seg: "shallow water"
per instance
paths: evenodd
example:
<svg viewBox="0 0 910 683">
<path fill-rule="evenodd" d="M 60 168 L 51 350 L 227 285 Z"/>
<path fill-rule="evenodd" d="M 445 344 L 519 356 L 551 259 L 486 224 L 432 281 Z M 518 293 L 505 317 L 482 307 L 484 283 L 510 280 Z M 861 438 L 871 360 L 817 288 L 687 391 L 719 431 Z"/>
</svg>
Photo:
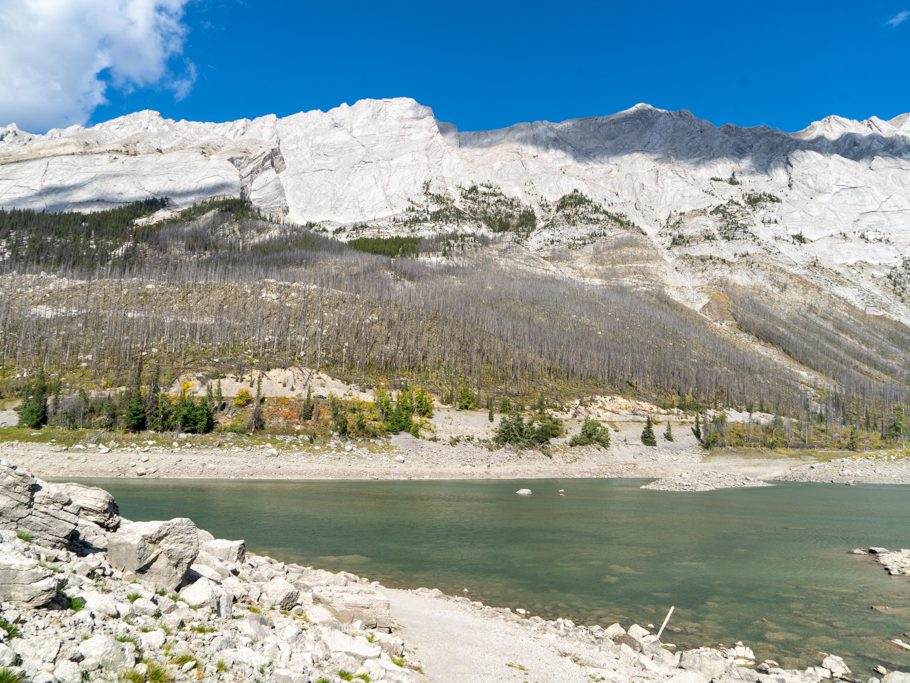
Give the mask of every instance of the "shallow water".
<svg viewBox="0 0 910 683">
<path fill-rule="evenodd" d="M 858 674 L 867 674 L 874 664 L 910 670 L 910 655 L 886 642 L 910 630 L 910 580 L 888 576 L 870 559 L 846 554 L 856 546 L 910 547 L 910 487 L 801 484 L 689 494 L 639 490 L 639 480 L 586 480 L 363 482 L 100 480 L 91 482 L 113 492 L 125 517 L 138 520 L 187 516 L 219 537 L 244 538 L 251 550 L 332 570 L 347 570 L 399 587 L 429 586 L 471 597 L 496 606 L 522 607 L 546 617 L 566 616 L 580 623 L 659 624 L 671 604 L 677 607 L 663 640 L 685 646 L 728 644 L 740 639 L 754 648 L 759 659 L 771 657 L 790 667 L 819 663 L 819 651 L 841 654 Z M 534 489 L 530 498 L 513 494 L 520 486 Z M 886 613 L 870 609 L 873 605 L 891 607 Z"/>
</svg>

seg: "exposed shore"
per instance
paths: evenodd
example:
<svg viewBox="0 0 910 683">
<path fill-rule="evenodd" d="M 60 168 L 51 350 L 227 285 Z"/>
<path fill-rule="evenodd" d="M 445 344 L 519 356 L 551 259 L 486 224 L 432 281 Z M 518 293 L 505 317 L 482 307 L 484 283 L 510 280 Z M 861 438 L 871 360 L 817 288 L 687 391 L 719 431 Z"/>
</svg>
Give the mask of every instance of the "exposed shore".
<svg viewBox="0 0 910 683">
<path fill-rule="evenodd" d="M 0 457 L 16 463 L 42 477 L 55 479 L 76 478 L 272 479 L 397 479 L 484 479 L 639 478 L 655 480 L 647 488 L 675 491 L 693 491 L 766 485 L 778 481 L 910 484 L 910 458 L 886 454 L 852 454 L 830 460 L 817 460 L 807 455 L 783 455 L 773 452 L 707 454 L 695 444 L 665 444 L 651 448 L 629 443 L 617 442 L 607 450 L 595 448 L 553 448 L 548 455 L 535 451 L 493 450 L 469 441 L 451 445 L 399 436 L 382 443 L 333 441 L 323 445 L 299 447 L 278 442 L 254 447 L 239 447 L 227 440 L 219 447 L 200 447 L 187 440 L 176 440 L 165 445 L 123 444 L 114 436 L 96 443 L 65 446 L 43 443 L 0 442 Z"/>
</svg>

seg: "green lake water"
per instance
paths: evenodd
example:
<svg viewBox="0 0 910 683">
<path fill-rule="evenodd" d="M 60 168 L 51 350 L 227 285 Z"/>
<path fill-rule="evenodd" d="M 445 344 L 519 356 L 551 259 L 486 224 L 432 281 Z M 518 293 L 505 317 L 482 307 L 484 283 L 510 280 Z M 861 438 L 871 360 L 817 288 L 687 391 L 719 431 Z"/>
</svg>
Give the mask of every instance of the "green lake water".
<svg viewBox="0 0 910 683">
<path fill-rule="evenodd" d="M 522 607 L 547 618 L 565 616 L 579 623 L 659 624 L 671 605 L 677 607 L 663 640 L 687 647 L 744 641 L 761 658 L 771 657 L 790 667 L 818 663 L 820 650 L 842 655 L 858 674 L 866 675 L 874 664 L 910 671 L 910 654 L 886 642 L 910 631 L 910 580 L 888 576 L 871 559 L 847 554 L 856 546 L 910 547 L 910 486 L 795 484 L 694 494 L 641 491 L 639 480 L 447 481 L 394 482 L 362 481 L 91 481 L 114 494 L 125 517 L 138 520 L 187 516 L 219 537 L 246 539 L 249 549 L 282 559 L 334 570 L 346 570 L 398 587 L 436 587 L 496 606 Z M 534 489 L 531 497 L 519 497 L 513 492 L 522 486 Z"/>
</svg>

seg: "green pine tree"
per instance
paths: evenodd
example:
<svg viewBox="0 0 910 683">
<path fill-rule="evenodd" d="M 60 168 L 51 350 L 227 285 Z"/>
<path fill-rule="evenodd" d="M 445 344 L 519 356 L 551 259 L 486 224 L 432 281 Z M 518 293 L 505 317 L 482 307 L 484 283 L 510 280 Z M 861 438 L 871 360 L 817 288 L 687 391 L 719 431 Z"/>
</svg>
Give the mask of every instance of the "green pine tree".
<svg viewBox="0 0 910 683">
<path fill-rule="evenodd" d="M 146 421 L 149 428 L 155 431 L 164 431 L 156 425 L 156 415 L 159 405 L 159 398 L 161 393 L 160 382 L 160 367 L 156 365 L 153 371 L 147 387 L 145 401 Z"/>
<path fill-rule="evenodd" d="M 305 398 L 301 413 L 301 419 L 305 421 L 310 421 L 313 417 L 313 403 L 312 388 L 308 386 L 307 391 L 306 398 Z"/>
<path fill-rule="evenodd" d="M 414 413 L 414 396 L 413 392 L 408 384 L 405 383 L 398 395 L 397 402 L 401 407 L 402 411 L 406 412 L 409 416 Z"/>
<path fill-rule="evenodd" d="M 126 400 L 126 405 L 121 416 L 121 424 L 126 431 L 133 432 L 139 432 L 145 430 L 147 425 L 147 417 L 146 406 L 143 399 L 141 388 L 141 364 L 137 369 L 133 386 L 128 390 Z"/>
<path fill-rule="evenodd" d="M 215 426 L 213 405 L 208 399 L 201 399 L 195 404 L 194 417 L 194 433 L 203 434 L 211 432 Z"/>
<path fill-rule="evenodd" d="M 702 438 L 701 423 L 700 416 L 696 413 L 694 422 L 694 426 L 692 428 L 692 432 L 693 434 L 699 442 L 702 442 Z"/>
<path fill-rule="evenodd" d="M 586 418 L 583 423 L 579 433 L 573 436 L 568 444 L 572 447 L 581 446 L 598 445 L 605 449 L 609 448 L 611 439 L 609 429 L 596 420 L 591 418 Z"/>
<path fill-rule="evenodd" d="M 858 431 L 856 427 L 852 427 L 849 433 L 847 449 L 851 451 L 859 451 L 859 436 Z"/>
<path fill-rule="evenodd" d="M 175 427 L 180 431 L 186 433 L 195 433 L 196 427 L 196 404 L 190 396 L 184 390 L 181 394 L 173 411 L 173 422 Z"/>
<path fill-rule="evenodd" d="M 891 417 L 885 429 L 884 437 L 889 440 L 897 441 L 902 439 L 906 433 L 907 429 L 903 407 L 899 404 L 893 407 Z"/>
<path fill-rule="evenodd" d="M 641 441 L 643 445 L 655 447 L 657 444 L 655 435 L 653 429 L 653 423 L 649 414 L 647 417 L 646 423 L 641 436 Z"/>
<path fill-rule="evenodd" d="M 418 416 L 428 418 L 433 416 L 433 401 L 429 394 L 422 388 L 418 388 L 415 394 L 414 401 L 414 410 Z"/>
<path fill-rule="evenodd" d="M 48 417 L 47 403 L 48 397 L 48 386 L 43 373 L 32 382 L 27 385 L 23 394 L 23 400 L 17 411 L 19 418 L 18 422 L 19 426 L 35 429 L 43 426 L 47 423 Z"/>
<path fill-rule="evenodd" d="M 141 393 L 138 388 L 128 391 L 128 397 L 126 407 L 121 417 L 121 424 L 126 431 L 133 432 L 138 432 L 143 431 L 146 427 L 146 412 Z"/>
<path fill-rule="evenodd" d="M 262 411 L 262 405 L 263 399 L 261 389 L 261 374 L 256 383 L 256 395 L 250 420 L 250 431 L 256 433 L 254 432 L 262 431 L 265 427 L 265 420 Z"/>
<path fill-rule="evenodd" d="M 665 440 L 670 442 L 675 441 L 672 432 L 671 422 L 668 417 L 666 425 L 666 429 L 663 436 Z"/>
<path fill-rule="evenodd" d="M 159 431 L 171 431 L 175 429 L 175 407 L 170 397 L 163 392 L 159 397 L 159 402 L 156 411 L 156 417 L 159 422 Z"/>
</svg>

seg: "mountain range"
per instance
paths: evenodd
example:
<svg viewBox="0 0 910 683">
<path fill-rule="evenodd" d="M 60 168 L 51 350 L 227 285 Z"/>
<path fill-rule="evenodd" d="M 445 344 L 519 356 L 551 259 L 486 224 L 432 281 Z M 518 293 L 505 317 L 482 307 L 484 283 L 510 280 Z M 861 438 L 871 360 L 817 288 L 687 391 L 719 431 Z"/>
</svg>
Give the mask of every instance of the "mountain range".
<svg viewBox="0 0 910 683">
<path fill-rule="evenodd" d="M 219 123 L 172 121 L 148 110 L 86 128 L 76 126 L 35 136 L 10 125 L 0 129 L 0 207 L 46 210 L 98 210 L 154 196 L 168 196 L 173 210 L 213 196 L 241 196 L 272 217 L 329 231 L 337 236 L 507 231 L 524 212 L 524 243 L 534 253 L 590 245 L 627 228 L 646 235 L 661 282 L 671 295 L 697 310 L 709 303 L 708 284 L 715 273 L 732 274 L 743 284 L 766 282 L 767 267 L 799 277 L 869 313 L 910 323 L 910 115 L 859 121 L 830 116 L 794 134 L 763 127 L 715 126 L 684 111 L 667 111 L 641 104 L 613 115 L 564 121 L 523 123 L 499 130 L 461 132 L 412 99 L 364 100 L 330 110 Z M 566 220 L 554 210 L 570 196 L 585 202 L 587 210 Z M 595 277 L 573 259 L 568 259 L 573 276 Z"/>
</svg>

